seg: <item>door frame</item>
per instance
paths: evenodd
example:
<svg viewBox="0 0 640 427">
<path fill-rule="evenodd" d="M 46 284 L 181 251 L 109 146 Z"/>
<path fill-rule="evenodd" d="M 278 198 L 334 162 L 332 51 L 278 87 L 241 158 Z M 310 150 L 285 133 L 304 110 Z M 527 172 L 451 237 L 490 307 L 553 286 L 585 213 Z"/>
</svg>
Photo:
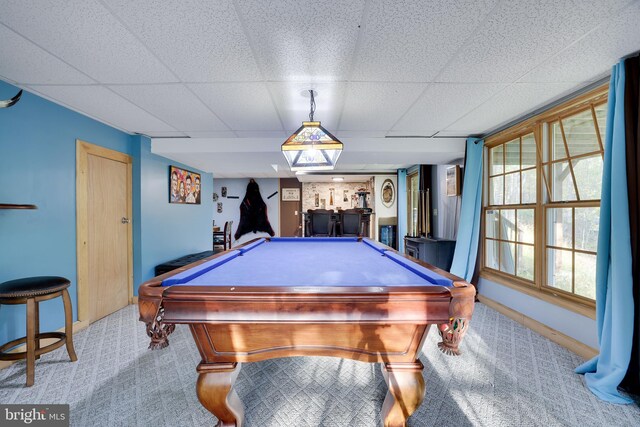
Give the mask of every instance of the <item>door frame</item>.
<svg viewBox="0 0 640 427">
<path fill-rule="evenodd" d="M 91 322 L 89 310 L 89 301 L 90 295 L 88 266 L 89 262 L 88 245 L 88 201 L 89 197 L 88 186 L 88 156 L 92 155 L 120 162 L 126 164 L 127 171 L 126 186 L 126 194 L 127 216 L 131 221 L 132 215 L 132 158 L 126 154 L 99 146 L 77 139 L 76 144 L 76 235 L 77 257 L 77 304 L 78 320 Z M 130 221 L 128 226 L 127 241 L 127 279 L 129 304 L 133 303 L 133 253 L 132 226 Z"/>
</svg>

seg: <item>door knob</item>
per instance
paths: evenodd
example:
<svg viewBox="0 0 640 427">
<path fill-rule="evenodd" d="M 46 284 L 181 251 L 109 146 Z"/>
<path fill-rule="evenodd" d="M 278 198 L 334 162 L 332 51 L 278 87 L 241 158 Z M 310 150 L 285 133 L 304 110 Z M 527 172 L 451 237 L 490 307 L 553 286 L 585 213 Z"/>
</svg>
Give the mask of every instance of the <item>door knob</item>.
<svg viewBox="0 0 640 427">
<path fill-rule="evenodd" d="M 126 217 L 122 217 L 121 219 L 121 223 L 124 224 L 128 224 L 130 223 L 130 219 Z"/>
</svg>

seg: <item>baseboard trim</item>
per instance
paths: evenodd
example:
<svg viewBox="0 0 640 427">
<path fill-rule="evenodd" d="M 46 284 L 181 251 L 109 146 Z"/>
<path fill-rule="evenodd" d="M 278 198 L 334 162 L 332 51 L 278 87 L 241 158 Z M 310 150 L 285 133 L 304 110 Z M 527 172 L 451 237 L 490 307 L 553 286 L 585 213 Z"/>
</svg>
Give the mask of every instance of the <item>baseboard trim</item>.
<svg viewBox="0 0 640 427">
<path fill-rule="evenodd" d="M 585 359 L 590 359 L 599 354 L 598 350 L 591 347 L 542 323 L 485 296 L 478 294 L 478 300 L 482 303 L 528 328 L 539 334 L 564 347 Z"/>
<path fill-rule="evenodd" d="M 72 326 L 72 331 L 74 335 L 89 326 L 89 321 L 75 321 Z M 4 369 L 10 366 L 17 361 L 0 361 L 0 369 Z M 58 340 L 53 338 L 51 338 L 41 340 L 41 348 Z M 26 344 L 23 344 L 8 352 L 11 353 L 26 351 Z M 64 332 L 65 327 L 61 327 L 55 332 Z"/>
</svg>

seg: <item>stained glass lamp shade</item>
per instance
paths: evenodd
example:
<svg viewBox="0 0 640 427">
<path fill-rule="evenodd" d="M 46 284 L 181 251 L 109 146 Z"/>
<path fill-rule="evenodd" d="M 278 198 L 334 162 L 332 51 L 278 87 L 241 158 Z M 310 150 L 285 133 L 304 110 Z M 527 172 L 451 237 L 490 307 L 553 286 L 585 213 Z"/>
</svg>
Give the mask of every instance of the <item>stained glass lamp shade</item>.
<svg viewBox="0 0 640 427">
<path fill-rule="evenodd" d="M 301 127 L 282 144 L 281 149 L 292 171 L 310 171 L 333 170 L 340 155 L 343 149 L 343 144 L 335 137 L 320 125 L 322 124 L 318 121 L 303 122 Z"/>
</svg>

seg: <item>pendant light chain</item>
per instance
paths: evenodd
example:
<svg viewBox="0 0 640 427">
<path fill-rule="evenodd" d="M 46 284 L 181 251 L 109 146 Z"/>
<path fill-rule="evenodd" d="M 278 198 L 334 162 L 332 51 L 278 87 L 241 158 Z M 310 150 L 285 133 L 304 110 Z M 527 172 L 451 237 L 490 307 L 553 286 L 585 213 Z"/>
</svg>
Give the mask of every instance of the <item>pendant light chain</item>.
<svg viewBox="0 0 640 427">
<path fill-rule="evenodd" d="M 316 106 L 314 96 L 314 92 L 313 90 L 309 90 L 310 96 L 310 108 L 309 121 L 312 122 L 313 122 L 314 113 L 316 108 Z"/>
</svg>

